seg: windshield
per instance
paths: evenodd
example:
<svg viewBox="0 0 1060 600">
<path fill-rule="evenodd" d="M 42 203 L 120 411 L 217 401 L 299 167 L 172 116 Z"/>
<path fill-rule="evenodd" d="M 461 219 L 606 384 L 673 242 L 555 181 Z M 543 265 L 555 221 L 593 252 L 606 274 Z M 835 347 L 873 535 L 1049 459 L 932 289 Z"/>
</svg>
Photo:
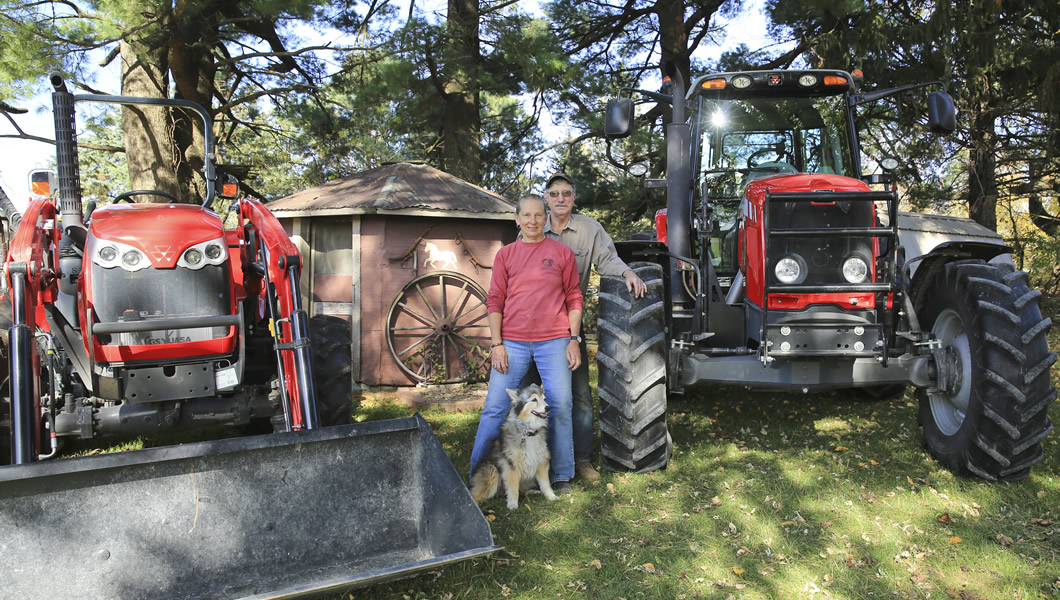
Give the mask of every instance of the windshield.
<svg viewBox="0 0 1060 600">
<path fill-rule="evenodd" d="M 857 177 L 859 172 L 854 167 L 842 94 L 811 97 L 761 97 L 736 100 L 700 96 L 694 124 L 697 137 L 696 191 L 699 202 L 706 198 L 712 207 L 714 222 L 708 253 L 723 286 L 738 269 L 736 257 L 738 207 L 744 186 L 755 178 L 788 173 L 824 173 Z"/>
<path fill-rule="evenodd" d="M 701 97 L 698 109 L 699 157 L 698 171 L 700 187 L 706 182 L 710 199 L 717 200 L 740 197 L 743 187 L 750 179 L 780 173 L 821 173 L 859 176 L 853 165 L 842 95 L 784 98 L 752 98 L 740 100 L 723 100 Z"/>
</svg>

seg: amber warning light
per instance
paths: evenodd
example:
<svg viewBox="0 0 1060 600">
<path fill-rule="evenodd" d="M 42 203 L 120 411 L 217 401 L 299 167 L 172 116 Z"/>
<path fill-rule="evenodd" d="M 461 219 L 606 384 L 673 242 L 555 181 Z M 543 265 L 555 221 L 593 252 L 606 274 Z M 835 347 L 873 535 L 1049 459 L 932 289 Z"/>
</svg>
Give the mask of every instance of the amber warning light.
<svg viewBox="0 0 1060 600">
<path fill-rule="evenodd" d="M 51 196 L 56 186 L 56 175 L 54 171 L 45 169 L 37 169 L 30 172 L 29 176 L 30 192 L 32 197 L 47 197 Z"/>
</svg>

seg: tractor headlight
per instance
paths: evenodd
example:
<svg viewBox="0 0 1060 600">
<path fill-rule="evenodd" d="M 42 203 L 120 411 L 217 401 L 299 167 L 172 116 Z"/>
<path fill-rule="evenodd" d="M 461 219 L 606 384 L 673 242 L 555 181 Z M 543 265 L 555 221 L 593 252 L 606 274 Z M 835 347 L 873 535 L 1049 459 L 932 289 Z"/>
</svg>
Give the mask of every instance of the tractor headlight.
<svg viewBox="0 0 1060 600">
<path fill-rule="evenodd" d="M 845 280 L 850 283 L 854 284 L 861 283 L 867 280 L 869 273 L 869 268 L 867 262 L 860 256 L 854 256 L 847 257 L 842 266 L 842 273 Z"/>
<path fill-rule="evenodd" d="M 86 253 L 90 256 L 93 263 L 104 268 L 112 268 L 119 267 L 127 271 L 137 271 L 152 266 L 145 253 L 133 246 L 110 240 L 103 240 L 96 238 L 90 238 Z"/>
<path fill-rule="evenodd" d="M 132 249 L 122 254 L 122 262 L 123 266 L 134 269 L 140 264 L 143 259 L 143 255 L 138 250 Z"/>
<path fill-rule="evenodd" d="M 197 266 L 201 264 L 203 260 L 203 253 L 196 249 L 189 249 L 184 255 L 185 260 L 192 266 Z"/>
<path fill-rule="evenodd" d="M 118 256 L 117 249 L 112 245 L 105 245 L 99 249 L 97 256 L 100 261 L 109 265 L 113 266 Z"/>
<path fill-rule="evenodd" d="M 221 244 L 217 243 L 211 243 L 207 245 L 205 252 L 207 258 L 211 260 L 216 260 L 220 258 L 222 254 L 223 250 Z"/>
<path fill-rule="evenodd" d="M 227 258 L 226 243 L 224 238 L 217 238 L 219 239 L 210 240 L 196 244 L 186 249 L 178 260 L 178 266 L 196 270 L 202 268 L 207 265 L 220 265 L 224 263 Z"/>
<path fill-rule="evenodd" d="M 774 268 L 774 273 L 778 281 L 783 284 L 798 284 L 805 280 L 806 274 L 806 266 L 805 262 L 800 256 L 792 254 L 784 257 L 777 261 Z"/>
</svg>

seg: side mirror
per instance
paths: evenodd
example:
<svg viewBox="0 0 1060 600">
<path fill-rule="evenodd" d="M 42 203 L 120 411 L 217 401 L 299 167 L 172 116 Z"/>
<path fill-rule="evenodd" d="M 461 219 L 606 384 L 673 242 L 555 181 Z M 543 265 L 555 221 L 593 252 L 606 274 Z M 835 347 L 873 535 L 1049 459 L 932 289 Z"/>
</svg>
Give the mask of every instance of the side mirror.
<svg viewBox="0 0 1060 600">
<path fill-rule="evenodd" d="M 606 138 L 624 138 L 629 136 L 632 132 L 633 127 L 634 107 L 632 99 L 628 98 L 607 101 L 606 110 L 604 132 Z"/>
<path fill-rule="evenodd" d="M 943 92 L 932 92 L 928 97 L 928 122 L 929 130 L 934 133 L 945 134 L 952 133 L 956 128 L 956 119 L 954 103 L 952 97 Z"/>
</svg>

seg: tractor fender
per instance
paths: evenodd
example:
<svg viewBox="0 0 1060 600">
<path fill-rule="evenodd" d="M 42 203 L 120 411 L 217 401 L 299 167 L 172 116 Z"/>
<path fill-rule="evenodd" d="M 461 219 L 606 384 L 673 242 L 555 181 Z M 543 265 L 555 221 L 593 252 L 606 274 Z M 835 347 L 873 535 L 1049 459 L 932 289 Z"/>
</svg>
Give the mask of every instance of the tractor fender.
<svg viewBox="0 0 1060 600">
<path fill-rule="evenodd" d="M 664 271 L 668 268 L 667 261 L 664 257 L 669 251 L 665 243 L 652 239 L 644 239 L 643 233 L 634 235 L 641 236 L 627 241 L 616 241 L 615 246 L 619 256 L 627 265 L 632 262 L 655 262 L 664 266 Z"/>
<path fill-rule="evenodd" d="M 960 260 L 977 259 L 989 262 L 1003 262 L 1011 264 L 1011 248 L 1003 243 L 994 243 L 979 241 L 952 241 L 941 243 L 921 257 L 907 257 L 908 271 L 903 276 L 909 295 L 914 301 L 914 305 L 919 306 L 919 300 L 924 292 L 925 282 L 932 281 L 935 273 L 944 268 L 946 264 Z"/>
</svg>

